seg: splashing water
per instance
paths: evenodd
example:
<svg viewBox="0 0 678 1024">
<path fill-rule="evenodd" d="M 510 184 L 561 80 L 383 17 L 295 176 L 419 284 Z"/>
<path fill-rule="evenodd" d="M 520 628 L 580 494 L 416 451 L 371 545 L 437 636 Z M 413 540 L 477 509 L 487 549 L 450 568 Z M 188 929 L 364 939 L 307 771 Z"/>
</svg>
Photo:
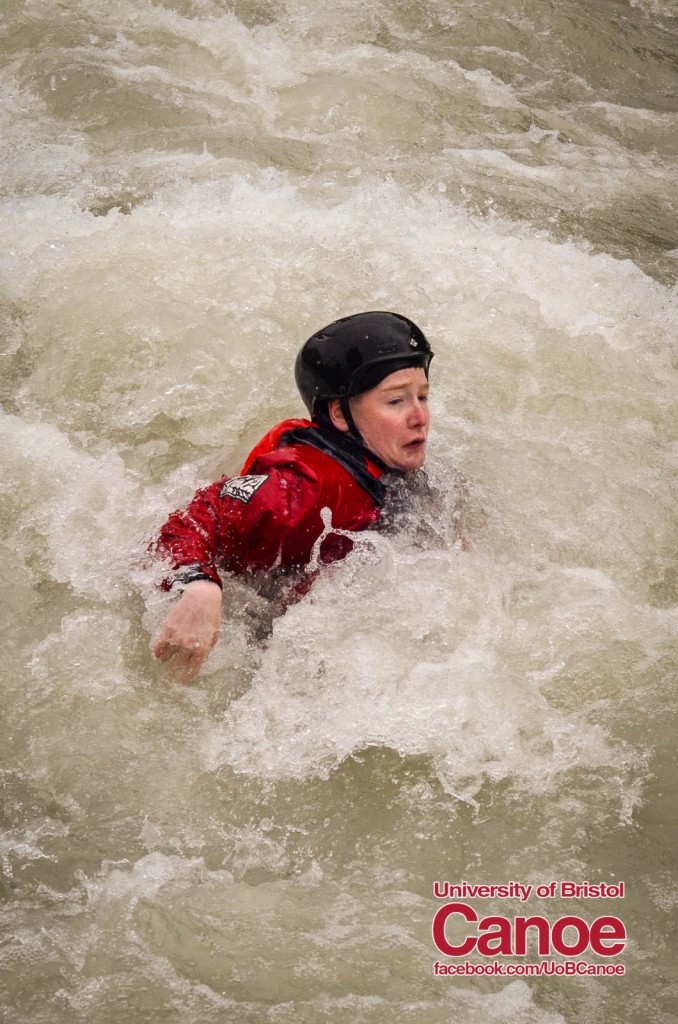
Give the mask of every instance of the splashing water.
<svg viewBox="0 0 678 1024">
<path fill-rule="evenodd" d="M 2 72 L 0 483 L 3 672 L 1 865 L 3 1005 L 14 1022 L 168 1022 L 448 1024 L 450 1020 L 555 1024 L 609 1020 L 670 1020 L 670 911 L 675 899 L 674 723 L 678 603 L 675 482 L 675 7 L 667 0 L 609 3 L 337 3 L 326 9 L 297 0 L 12 3 L 0 15 L 5 45 Z M 399 530 L 360 535 L 349 558 L 322 571 L 311 592 L 271 624 L 266 600 L 241 580 L 226 580 L 223 635 L 196 687 L 178 688 L 150 660 L 149 642 L 166 606 L 144 557 L 147 538 L 199 485 L 235 470 L 269 425 L 302 411 L 291 381 L 295 353 L 308 334 L 335 317 L 367 308 L 396 309 L 420 322 L 434 348 L 429 476 L 438 499 L 402 515 Z M 562 900 L 537 908 L 548 915 L 618 913 L 629 931 L 625 978 L 434 978 L 432 882 L 439 878 L 477 882 L 624 879 L 625 901 Z M 469 550 L 459 543 L 460 473 L 466 481 L 463 517 Z M 492 900 L 478 911 L 511 914 L 517 908 Z"/>
</svg>

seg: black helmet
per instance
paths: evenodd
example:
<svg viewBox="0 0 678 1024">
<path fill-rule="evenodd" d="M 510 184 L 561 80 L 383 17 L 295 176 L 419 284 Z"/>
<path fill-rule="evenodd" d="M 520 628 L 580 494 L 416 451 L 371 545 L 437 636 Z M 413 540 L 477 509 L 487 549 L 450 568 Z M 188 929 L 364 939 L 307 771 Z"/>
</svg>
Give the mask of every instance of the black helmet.
<svg viewBox="0 0 678 1024">
<path fill-rule="evenodd" d="M 336 398 L 344 400 L 373 388 L 387 375 L 407 367 L 422 367 L 428 377 L 428 369 L 433 353 L 425 336 L 418 326 L 406 317 L 390 312 L 364 312 L 339 319 L 310 337 L 298 354 L 295 366 L 295 377 L 298 389 L 312 417 L 317 411 L 318 404 Z"/>
</svg>

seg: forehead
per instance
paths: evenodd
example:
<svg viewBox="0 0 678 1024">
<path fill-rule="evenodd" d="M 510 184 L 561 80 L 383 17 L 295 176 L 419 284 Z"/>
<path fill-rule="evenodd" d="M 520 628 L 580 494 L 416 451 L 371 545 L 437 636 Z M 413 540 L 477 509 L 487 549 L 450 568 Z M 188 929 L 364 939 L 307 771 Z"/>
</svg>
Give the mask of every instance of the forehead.
<svg viewBox="0 0 678 1024">
<path fill-rule="evenodd" d="M 420 367 L 409 367 L 390 374 L 379 383 L 374 390 L 380 392 L 405 388 L 412 386 L 417 387 L 424 387 L 428 388 L 429 384 L 424 369 Z"/>
</svg>

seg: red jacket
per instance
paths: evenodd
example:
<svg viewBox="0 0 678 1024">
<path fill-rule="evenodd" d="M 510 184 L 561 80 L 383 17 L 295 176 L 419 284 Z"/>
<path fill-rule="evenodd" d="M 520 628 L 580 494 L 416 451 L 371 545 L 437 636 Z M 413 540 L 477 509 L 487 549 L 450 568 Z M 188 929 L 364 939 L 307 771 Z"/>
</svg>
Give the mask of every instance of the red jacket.
<svg viewBox="0 0 678 1024">
<path fill-rule="evenodd" d="M 219 570 L 241 574 L 265 570 L 291 570 L 328 563 L 345 557 L 353 546 L 351 538 L 341 531 L 358 531 L 370 527 L 378 520 L 386 491 L 380 479 L 383 469 L 368 459 L 356 445 L 342 438 L 330 439 L 308 420 L 287 420 L 272 429 L 251 452 L 238 477 L 225 477 L 197 493 L 185 510 L 174 512 L 160 531 L 155 548 L 160 555 L 168 558 L 175 573 L 164 585 L 168 590 L 176 580 L 186 583 L 205 578 L 220 584 Z"/>
</svg>

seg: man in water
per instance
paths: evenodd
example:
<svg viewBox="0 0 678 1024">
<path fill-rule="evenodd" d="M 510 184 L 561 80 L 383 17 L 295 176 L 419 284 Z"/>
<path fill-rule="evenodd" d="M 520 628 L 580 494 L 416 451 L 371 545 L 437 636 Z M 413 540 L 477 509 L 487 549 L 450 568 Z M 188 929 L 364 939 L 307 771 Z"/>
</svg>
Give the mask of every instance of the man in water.
<svg viewBox="0 0 678 1024">
<path fill-rule="evenodd" d="M 349 533 L 366 529 L 378 523 L 388 494 L 389 482 L 418 471 L 424 463 L 429 425 L 428 370 L 433 353 L 423 332 L 407 317 L 388 312 L 367 312 L 340 319 L 313 335 L 300 350 L 294 367 L 297 386 L 313 420 L 287 420 L 272 429 L 252 451 L 238 477 L 224 478 L 198 493 L 186 509 L 173 513 L 161 530 L 155 549 L 171 562 L 172 574 L 165 587 L 181 586 L 181 595 L 168 615 L 153 647 L 155 656 L 176 671 L 183 683 L 195 677 L 217 640 L 220 627 L 222 590 L 220 571 L 247 574 L 261 572 L 289 574 L 342 559 L 353 548 Z"/>
</svg>

